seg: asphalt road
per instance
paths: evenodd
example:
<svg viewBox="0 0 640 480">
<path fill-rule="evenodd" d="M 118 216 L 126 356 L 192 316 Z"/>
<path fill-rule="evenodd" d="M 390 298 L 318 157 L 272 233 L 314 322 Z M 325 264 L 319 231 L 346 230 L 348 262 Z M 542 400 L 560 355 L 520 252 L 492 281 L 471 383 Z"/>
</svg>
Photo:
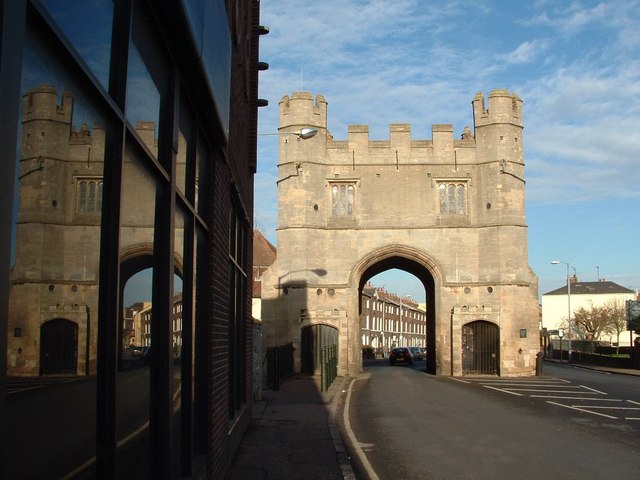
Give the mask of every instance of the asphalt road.
<svg viewBox="0 0 640 480">
<path fill-rule="evenodd" d="M 363 477 L 400 480 L 427 479 L 520 480 L 549 478 L 566 480 L 579 479 L 636 479 L 640 473 L 640 377 L 604 374 L 561 365 L 544 364 L 544 376 L 514 379 L 490 377 L 462 378 L 434 377 L 423 372 L 424 362 L 418 362 L 413 368 L 402 366 L 390 367 L 383 360 L 366 364 L 363 376 L 352 381 L 344 404 L 342 429 L 352 438 L 352 450 L 365 455 L 358 463 Z"/>
</svg>

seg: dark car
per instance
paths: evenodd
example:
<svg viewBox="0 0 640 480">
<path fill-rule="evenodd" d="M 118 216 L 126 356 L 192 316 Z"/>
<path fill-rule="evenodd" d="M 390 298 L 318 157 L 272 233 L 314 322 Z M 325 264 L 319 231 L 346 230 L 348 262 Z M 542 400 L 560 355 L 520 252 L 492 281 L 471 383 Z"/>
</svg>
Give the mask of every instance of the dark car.
<svg viewBox="0 0 640 480">
<path fill-rule="evenodd" d="M 413 357 L 408 347 L 397 347 L 392 349 L 389 356 L 389 365 L 404 364 L 413 365 Z"/>
<path fill-rule="evenodd" d="M 411 353 L 414 360 L 423 360 L 424 356 L 420 347 L 409 347 L 410 353 Z"/>
</svg>

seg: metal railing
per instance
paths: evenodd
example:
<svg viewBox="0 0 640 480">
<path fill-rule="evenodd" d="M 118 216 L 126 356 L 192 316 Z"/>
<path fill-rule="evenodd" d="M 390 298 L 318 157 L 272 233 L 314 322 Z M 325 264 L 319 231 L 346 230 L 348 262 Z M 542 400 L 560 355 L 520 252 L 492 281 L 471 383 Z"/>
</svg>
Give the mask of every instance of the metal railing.
<svg viewBox="0 0 640 480">
<path fill-rule="evenodd" d="M 267 348 L 266 356 L 267 366 L 267 381 L 274 391 L 279 390 L 281 380 L 293 375 L 294 369 L 294 361 L 293 357 L 294 351 L 293 343 Z"/>
<path fill-rule="evenodd" d="M 337 375 L 337 366 L 338 362 L 337 353 L 337 345 L 329 345 L 321 348 L 320 362 L 321 372 L 321 391 L 327 391 L 329 387 L 333 382 Z"/>
</svg>

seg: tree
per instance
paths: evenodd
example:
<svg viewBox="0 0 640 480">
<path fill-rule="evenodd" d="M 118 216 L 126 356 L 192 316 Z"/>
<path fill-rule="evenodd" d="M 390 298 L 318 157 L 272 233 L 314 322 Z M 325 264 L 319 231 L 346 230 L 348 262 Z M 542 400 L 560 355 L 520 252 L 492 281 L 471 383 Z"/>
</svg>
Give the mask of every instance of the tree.
<svg viewBox="0 0 640 480">
<path fill-rule="evenodd" d="M 584 328 L 587 339 L 598 340 L 601 334 L 609 331 L 611 322 L 611 316 L 610 307 L 606 305 L 595 305 L 591 302 L 589 308 L 581 307 L 573 312 L 573 321 L 576 326 Z"/>
<path fill-rule="evenodd" d="M 602 333 L 617 336 L 617 343 L 619 346 L 619 337 L 627 328 L 625 302 L 613 299 L 601 305 L 595 305 L 591 302 L 588 308 L 581 307 L 573 313 L 573 319 L 574 323 L 578 329 L 584 329 L 586 338 L 597 341 Z"/>
<path fill-rule="evenodd" d="M 610 316 L 609 327 L 607 333 L 616 335 L 617 339 L 616 355 L 619 351 L 620 337 L 621 333 L 627 330 L 626 306 L 623 300 L 618 299 L 607 302 L 606 306 L 608 307 Z"/>
</svg>

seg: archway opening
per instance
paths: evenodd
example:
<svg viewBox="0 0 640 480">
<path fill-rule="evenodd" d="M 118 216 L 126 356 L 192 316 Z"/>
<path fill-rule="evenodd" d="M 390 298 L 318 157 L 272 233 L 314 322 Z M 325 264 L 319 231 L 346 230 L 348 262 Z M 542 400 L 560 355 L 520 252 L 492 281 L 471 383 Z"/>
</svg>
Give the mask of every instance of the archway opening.
<svg viewBox="0 0 640 480">
<path fill-rule="evenodd" d="M 436 324 L 435 283 L 433 275 L 426 267 L 415 260 L 398 255 L 390 255 L 368 266 L 360 276 L 359 289 L 359 315 L 361 326 L 376 327 L 373 329 L 369 328 L 368 337 L 375 354 L 379 351 L 387 353 L 390 347 L 397 346 L 422 346 L 426 347 L 425 364 L 425 371 L 436 374 Z M 391 271 L 398 271 L 405 272 L 414 284 L 422 285 L 422 291 L 418 288 L 417 292 L 411 295 L 411 300 L 401 296 L 391 300 L 391 305 L 381 305 L 379 302 L 377 308 L 383 308 L 382 312 L 375 313 L 371 311 L 368 325 L 365 311 L 367 307 L 366 302 L 365 288 L 370 281 L 380 274 Z M 424 327 L 420 329 L 420 322 L 414 321 L 409 322 L 407 304 L 424 309 Z M 361 343 L 365 337 L 361 335 Z M 369 308 L 374 305 L 372 301 Z M 392 292 L 402 294 L 403 292 Z"/>
<path fill-rule="evenodd" d="M 153 310 L 152 300 L 153 282 L 153 256 L 144 254 L 132 257 L 122 262 L 121 267 L 120 304 L 121 320 L 119 327 L 120 359 L 120 369 L 128 369 L 139 366 L 148 366 L 151 352 L 151 337 Z M 176 266 L 174 273 L 173 280 L 174 307 L 172 331 L 174 347 L 174 357 L 179 360 L 182 343 L 181 319 L 182 283 L 181 273 Z"/>
</svg>

